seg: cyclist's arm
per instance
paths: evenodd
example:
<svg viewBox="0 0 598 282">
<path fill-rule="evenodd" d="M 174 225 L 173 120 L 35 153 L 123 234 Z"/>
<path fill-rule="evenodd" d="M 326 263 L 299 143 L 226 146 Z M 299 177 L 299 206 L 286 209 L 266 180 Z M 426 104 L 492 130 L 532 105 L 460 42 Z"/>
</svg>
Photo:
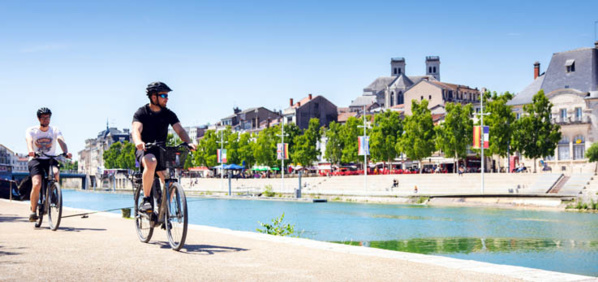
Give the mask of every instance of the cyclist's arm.
<svg viewBox="0 0 598 282">
<path fill-rule="evenodd" d="M 141 137 L 141 133 L 143 129 L 143 125 L 141 122 L 137 121 L 133 121 L 132 126 L 132 136 L 133 142 L 135 146 L 138 150 L 141 150 L 145 151 L 145 144 Z"/>
<path fill-rule="evenodd" d="M 34 157 L 35 152 L 33 146 L 33 141 L 32 137 L 28 134 L 26 136 L 26 140 L 28 151 L 29 156 Z"/>
<path fill-rule="evenodd" d="M 72 157 L 71 153 L 68 152 L 68 148 L 66 143 L 62 135 L 59 135 L 57 138 L 58 143 L 60 146 L 64 154 L 66 154 L 67 158 L 71 158 Z"/>
<path fill-rule="evenodd" d="M 177 122 L 172 126 L 174 130 L 183 142 L 187 143 L 188 144 L 194 149 L 195 149 L 195 145 L 192 142 L 186 131 L 182 126 L 180 122 Z"/>
</svg>

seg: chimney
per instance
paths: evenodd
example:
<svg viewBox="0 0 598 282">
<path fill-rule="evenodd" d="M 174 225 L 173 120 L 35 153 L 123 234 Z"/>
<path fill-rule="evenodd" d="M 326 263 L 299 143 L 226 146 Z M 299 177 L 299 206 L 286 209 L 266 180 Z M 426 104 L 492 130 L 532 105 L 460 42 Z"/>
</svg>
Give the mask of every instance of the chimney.
<svg viewBox="0 0 598 282">
<path fill-rule="evenodd" d="M 598 41 L 595 41 L 595 48 L 598 49 Z"/>
<path fill-rule="evenodd" d="M 293 98 L 290 98 L 290 105 L 292 108 L 293 104 Z"/>
<path fill-rule="evenodd" d="M 309 96 L 309 100 L 313 99 L 312 98 L 312 94 L 311 93 L 307 96 Z"/>
<path fill-rule="evenodd" d="M 537 60 L 534 64 L 534 81 L 540 74 L 540 64 Z"/>
<path fill-rule="evenodd" d="M 300 107 L 301 106 L 301 102 L 298 102 L 297 105 L 297 107 Z"/>
</svg>

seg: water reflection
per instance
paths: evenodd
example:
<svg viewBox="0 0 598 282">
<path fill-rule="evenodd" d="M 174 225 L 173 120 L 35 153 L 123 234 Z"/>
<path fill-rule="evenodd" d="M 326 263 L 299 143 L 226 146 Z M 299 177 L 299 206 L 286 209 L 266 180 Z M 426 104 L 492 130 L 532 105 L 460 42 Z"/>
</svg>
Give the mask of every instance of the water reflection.
<svg viewBox="0 0 598 282">
<path fill-rule="evenodd" d="M 361 246 L 406 252 L 425 254 L 459 254 L 481 253 L 485 252 L 492 253 L 506 253 L 517 252 L 521 253 L 534 252 L 551 252 L 556 250 L 565 251 L 575 250 L 578 251 L 593 251 L 598 250 L 598 241 L 568 240 L 561 240 L 530 238 L 416 238 L 405 240 L 373 241 L 361 241 L 335 242 L 350 245 Z"/>
</svg>

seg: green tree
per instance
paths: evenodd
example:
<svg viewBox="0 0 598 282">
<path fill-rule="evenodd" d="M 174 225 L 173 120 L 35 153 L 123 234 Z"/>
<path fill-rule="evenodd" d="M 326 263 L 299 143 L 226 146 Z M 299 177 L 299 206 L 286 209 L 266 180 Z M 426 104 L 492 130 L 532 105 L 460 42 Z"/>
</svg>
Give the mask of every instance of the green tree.
<svg viewBox="0 0 598 282">
<path fill-rule="evenodd" d="M 280 128 L 276 126 L 274 127 L 270 127 L 263 130 L 258 133 L 254 152 L 256 163 L 269 166 L 275 166 L 279 163 L 276 158 L 276 143 L 280 140 L 278 136 L 275 135 L 280 133 Z"/>
<path fill-rule="evenodd" d="M 403 126 L 402 121 L 398 113 L 394 111 L 387 110 L 374 116 L 374 125 L 371 131 L 370 137 L 371 153 L 372 160 L 377 161 L 384 161 L 389 163 L 389 170 L 390 168 L 390 162 L 397 157 L 398 153 L 396 149 L 397 138 L 403 132 Z"/>
<path fill-rule="evenodd" d="M 598 162 L 598 142 L 594 142 L 586 152 L 586 157 L 588 158 L 589 162 Z"/>
<path fill-rule="evenodd" d="M 503 157 L 507 157 L 510 151 L 511 141 L 514 129 L 516 119 L 516 115 L 512 111 L 511 107 L 505 104 L 513 98 L 513 94 L 506 92 L 499 96 L 496 92 L 490 93 L 489 91 L 483 94 L 484 104 L 484 111 L 490 114 L 484 117 L 484 124 L 489 126 L 490 133 L 489 148 L 487 149 L 490 155 L 494 154 Z"/>
<path fill-rule="evenodd" d="M 118 168 L 118 164 L 117 159 L 121 152 L 122 148 L 122 143 L 118 142 L 114 142 L 110 147 L 110 148 L 103 153 L 104 167 L 107 169 Z"/>
<path fill-rule="evenodd" d="M 362 129 L 358 128 L 362 124 L 361 120 L 354 117 L 350 117 L 345 124 L 341 127 L 342 145 L 343 143 L 342 156 L 341 160 L 343 163 L 360 162 L 363 158 L 358 155 L 358 136 L 361 136 L 363 134 Z"/>
<path fill-rule="evenodd" d="M 201 165 L 211 167 L 217 165 L 217 150 L 219 146 L 217 142 L 219 139 L 214 130 L 207 130 L 204 135 L 202 139 L 200 139 L 197 149 L 193 154 L 194 160 L 194 165 Z"/>
<path fill-rule="evenodd" d="M 421 160 L 432 155 L 435 149 L 435 137 L 434 126 L 431 114 L 428 108 L 428 101 L 424 99 L 420 104 L 416 100 L 412 100 L 412 115 L 405 118 L 404 125 L 404 130 L 405 132 L 397 145 L 398 146 L 397 151 L 405 152 L 406 156 L 412 160 L 417 160 L 421 164 Z M 420 165 L 420 174 L 423 167 Z"/>
<path fill-rule="evenodd" d="M 309 166 L 315 162 L 320 154 L 320 151 L 317 147 L 317 142 L 319 142 L 321 138 L 320 124 L 318 118 L 312 118 L 309 122 L 308 128 L 304 131 L 303 135 L 295 137 L 295 149 L 292 154 L 293 160 L 305 166 Z"/>
<path fill-rule="evenodd" d="M 68 159 L 61 163 L 60 167 L 60 171 L 77 171 L 78 169 L 78 161 L 74 161 Z"/>
<path fill-rule="evenodd" d="M 288 160 L 285 160 L 285 166 L 287 165 L 295 162 L 292 156 L 292 154 L 295 150 L 296 145 L 295 142 L 295 138 L 298 136 L 303 134 L 301 129 L 294 123 L 289 123 L 284 125 L 284 131 L 285 135 L 284 139 L 285 143 L 288 143 L 289 153 Z M 281 139 L 279 135 L 277 143 L 281 143 Z M 278 133 L 276 134 L 281 134 L 280 127 L 276 127 L 278 128 Z"/>
<path fill-rule="evenodd" d="M 343 142 L 342 134 L 341 129 L 342 131 L 342 125 L 337 123 L 333 121 L 329 124 L 329 128 L 325 132 L 324 134 L 327 138 L 325 153 L 324 157 L 332 163 L 335 164 L 339 164 L 341 160 L 342 156 Z"/>
<path fill-rule="evenodd" d="M 240 163 L 245 162 L 246 168 L 247 169 L 251 168 L 255 162 L 254 151 L 255 144 L 254 140 L 254 136 L 248 132 L 244 132 L 246 133 L 241 134 L 239 138 L 239 148 L 238 148 Z"/>
<path fill-rule="evenodd" d="M 514 137 L 512 141 L 514 148 L 523 153 L 526 158 L 530 158 L 534 160 L 534 172 L 536 172 L 536 158 L 548 156 L 553 154 L 558 142 L 561 138 L 560 126 L 557 124 L 552 124 L 550 118 L 552 104 L 545 95 L 542 89 L 536 94 L 534 95 L 531 104 L 523 105 L 524 114 L 515 124 L 515 128 Z"/>
<path fill-rule="evenodd" d="M 473 109 L 471 103 L 464 106 L 459 103 L 446 103 L 446 114 L 444 122 L 435 128 L 436 134 L 436 148 L 443 151 L 446 157 L 458 159 L 464 159 L 467 155 L 467 147 L 471 142 L 473 134 L 473 124 L 472 117 Z M 459 163 L 455 163 L 454 169 L 455 171 Z"/>
<path fill-rule="evenodd" d="M 118 142 L 113 143 L 108 150 L 105 151 L 103 155 L 104 163 L 104 167 L 108 169 L 118 168 L 129 169 L 135 169 L 135 148 L 134 144 L 125 141 L 124 143 Z"/>
</svg>

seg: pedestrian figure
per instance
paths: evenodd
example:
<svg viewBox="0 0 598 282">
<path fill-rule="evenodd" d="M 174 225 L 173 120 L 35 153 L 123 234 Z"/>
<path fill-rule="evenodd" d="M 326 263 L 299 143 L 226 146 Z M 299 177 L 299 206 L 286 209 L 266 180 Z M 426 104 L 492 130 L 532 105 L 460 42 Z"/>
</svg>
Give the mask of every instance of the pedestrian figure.
<svg viewBox="0 0 598 282">
<path fill-rule="evenodd" d="M 414 193 L 418 193 L 418 188 L 416 185 L 414 188 Z"/>
</svg>

